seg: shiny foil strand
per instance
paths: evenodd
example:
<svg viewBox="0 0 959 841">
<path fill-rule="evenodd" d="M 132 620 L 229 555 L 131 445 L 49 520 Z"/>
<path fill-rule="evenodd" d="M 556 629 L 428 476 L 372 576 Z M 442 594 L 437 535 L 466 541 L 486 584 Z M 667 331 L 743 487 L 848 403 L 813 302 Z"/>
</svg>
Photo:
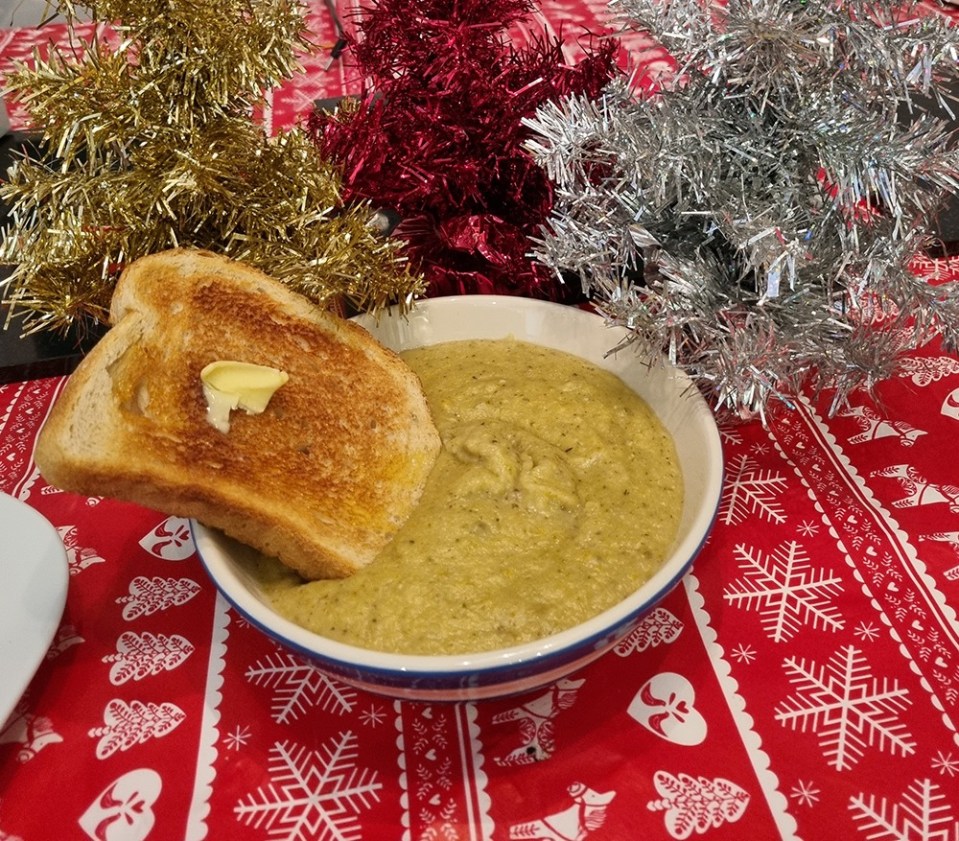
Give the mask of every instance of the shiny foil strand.
<svg viewBox="0 0 959 841">
<path fill-rule="evenodd" d="M 948 347 L 955 344 L 959 299 L 955 284 L 930 285 L 910 272 L 910 261 L 933 245 L 935 216 L 955 191 L 959 160 L 954 129 L 925 102 L 945 102 L 956 79 L 959 35 L 945 20 L 916 6 L 876 2 L 737 0 L 720 9 L 691 2 L 612 0 L 610 8 L 624 26 L 648 31 L 673 53 L 679 70 L 651 96 L 631 89 L 627 80 L 615 79 L 597 100 L 574 95 L 544 104 L 524 123 L 532 132 L 524 147 L 548 173 L 556 191 L 552 216 L 536 237 L 536 257 L 558 275 L 574 273 L 599 309 L 632 331 L 632 344 L 648 356 L 661 350 L 691 373 L 722 413 L 764 417 L 771 400 L 788 404 L 801 389 L 833 390 L 832 409 L 842 406 L 857 387 L 869 389 L 892 373 L 901 354 L 940 335 Z"/>
<path fill-rule="evenodd" d="M 0 191 L 12 212 L 0 240 L 0 260 L 13 268 L 0 290 L 22 332 L 82 330 L 106 319 L 113 287 L 124 265 L 142 255 L 177 246 L 204 248 L 250 262 L 321 304 L 359 310 L 409 302 L 424 292 L 424 278 L 412 271 L 398 241 L 380 236 L 367 224 L 376 209 L 361 201 L 345 203 L 339 174 L 300 127 L 270 137 L 251 117 L 252 106 L 299 68 L 299 57 L 310 45 L 301 3 L 270 0 L 166 0 L 161 6 L 142 0 L 91 3 L 94 22 L 111 22 L 86 42 L 72 30 L 70 47 L 38 52 L 6 77 L 9 91 L 24 104 L 43 139 L 44 154 L 26 153 L 14 165 Z"/>
<path fill-rule="evenodd" d="M 533 7 L 528 0 L 429 0 L 414 4 L 392 0 L 376 0 L 365 7 L 356 21 L 357 37 L 348 37 L 344 60 L 357 64 L 357 75 L 370 80 L 369 87 L 331 113 L 317 113 L 310 119 L 310 129 L 323 157 L 334 161 L 342 178 L 346 202 L 364 201 L 397 214 L 399 221 L 393 235 L 404 242 L 404 252 L 413 267 L 425 275 L 429 295 L 476 293 L 522 294 L 559 300 L 579 300 L 579 283 L 569 285 L 531 257 L 533 235 L 543 226 L 552 208 L 553 190 L 544 168 L 535 163 L 522 144 L 530 133 L 523 123 L 542 104 L 575 93 L 588 99 L 597 97 L 615 71 L 615 42 L 586 43 L 587 56 L 574 66 L 565 62 L 561 41 L 541 36 L 519 49 L 510 42 L 509 26 L 529 20 Z"/>
</svg>

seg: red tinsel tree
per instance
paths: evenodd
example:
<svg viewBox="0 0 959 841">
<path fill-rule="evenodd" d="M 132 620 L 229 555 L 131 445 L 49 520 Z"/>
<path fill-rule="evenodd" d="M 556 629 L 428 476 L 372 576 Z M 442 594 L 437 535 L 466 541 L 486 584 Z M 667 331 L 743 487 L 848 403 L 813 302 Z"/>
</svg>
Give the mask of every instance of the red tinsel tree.
<svg viewBox="0 0 959 841">
<path fill-rule="evenodd" d="M 430 295 L 474 293 L 516 294 L 571 301 L 581 294 L 578 282 L 570 287 L 558 282 L 554 273 L 530 257 L 531 241 L 548 218 L 554 201 L 550 181 L 521 145 L 529 134 L 521 122 L 542 104 L 574 93 L 594 99 L 616 72 L 614 41 L 589 42 L 583 60 L 572 66 L 564 60 L 561 39 L 543 36 L 518 49 L 509 39 L 509 28 L 532 14 L 532 0 L 374 0 L 357 22 L 357 36 L 348 38 L 348 50 L 369 86 L 334 112 L 315 112 L 308 126 L 323 156 L 341 169 L 347 201 L 365 200 L 400 217 L 394 235 L 405 241 L 412 267 L 425 275 Z"/>
</svg>

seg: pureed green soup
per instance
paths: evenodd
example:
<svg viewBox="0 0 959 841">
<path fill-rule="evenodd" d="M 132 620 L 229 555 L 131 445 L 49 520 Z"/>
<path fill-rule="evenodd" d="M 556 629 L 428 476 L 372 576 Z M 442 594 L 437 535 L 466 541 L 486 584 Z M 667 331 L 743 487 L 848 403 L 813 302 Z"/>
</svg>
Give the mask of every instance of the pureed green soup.
<svg viewBox="0 0 959 841">
<path fill-rule="evenodd" d="M 376 560 L 347 579 L 306 582 L 270 558 L 255 556 L 255 573 L 278 613 L 319 634 L 370 649 L 415 654 L 456 654 L 507 647 L 570 628 L 624 599 L 663 563 L 677 534 L 683 499 L 683 483 L 672 438 L 643 400 L 616 376 L 575 356 L 514 340 L 472 340 L 431 346 L 401 354 L 420 378 L 444 445 L 417 509 Z"/>
</svg>

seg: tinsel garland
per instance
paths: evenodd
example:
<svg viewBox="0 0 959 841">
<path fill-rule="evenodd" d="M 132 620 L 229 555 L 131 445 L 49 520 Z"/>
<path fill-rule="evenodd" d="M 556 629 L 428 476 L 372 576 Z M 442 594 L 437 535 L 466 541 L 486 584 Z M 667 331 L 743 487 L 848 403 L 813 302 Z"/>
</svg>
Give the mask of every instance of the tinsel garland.
<svg viewBox="0 0 959 841">
<path fill-rule="evenodd" d="M 72 43 L 17 67 L 7 78 L 7 88 L 24 104 L 40 134 L 40 154 L 27 154 L 14 164 L 0 193 L 12 210 L 0 244 L 0 260 L 15 267 L 2 289 L 12 313 L 23 316 L 22 331 L 60 330 L 106 320 L 112 289 L 124 265 L 139 256 L 175 246 L 203 247 L 252 263 L 320 303 L 348 299 L 357 309 L 377 308 L 396 301 L 406 302 L 423 290 L 422 278 L 410 272 L 397 242 L 377 235 L 370 224 L 371 208 L 342 202 L 339 176 L 301 128 L 270 137 L 250 116 L 265 92 L 298 70 L 298 55 L 310 47 L 301 6 L 292 0 L 171 0 L 159 6 L 150 0 L 101 0 L 86 6 L 94 21 L 109 22 L 110 44 L 97 37 L 88 44 L 76 37 L 76 11 L 70 2 L 61 7 L 71 22 Z"/>
<path fill-rule="evenodd" d="M 555 211 L 538 241 L 537 256 L 559 273 L 577 272 L 586 290 L 611 321 L 630 328 L 630 343 L 650 354 L 663 351 L 692 375 L 719 409 L 745 416 L 762 415 L 772 401 L 788 403 L 804 389 L 833 389 L 832 411 L 846 403 L 855 388 L 869 388 L 892 373 L 901 354 L 940 335 L 946 349 L 955 349 L 959 335 L 959 292 L 955 284 L 931 285 L 910 271 L 910 260 L 932 243 L 936 213 L 958 186 L 959 160 L 944 91 L 956 83 L 959 31 L 918 5 L 882 0 L 732 0 L 719 6 L 691 0 L 614 0 L 610 5 L 625 26 L 650 32 L 678 59 L 676 78 L 651 99 L 638 96 L 622 81 L 614 82 L 596 102 L 580 96 L 545 104 L 527 124 L 535 134 L 527 147 L 556 184 Z"/>
<path fill-rule="evenodd" d="M 333 113 L 315 113 L 309 123 L 323 157 L 332 160 L 343 175 L 345 200 L 365 200 L 399 215 L 400 222 L 393 235 L 404 241 L 411 263 L 427 277 L 429 295 L 494 292 L 563 299 L 580 294 L 577 283 L 570 288 L 556 282 L 548 269 L 530 257 L 531 237 L 547 219 L 553 202 L 551 183 L 521 146 L 528 133 L 521 121 L 544 103 L 575 93 L 590 101 L 616 72 L 614 57 L 617 46 L 612 40 L 587 46 L 586 57 L 574 66 L 564 60 L 561 40 L 542 37 L 519 49 L 510 42 L 509 28 L 531 14 L 531 0 L 374 0 L 357 20 L 357 35 L 348 37 L 346 57 L 352 57 L 369 86 Z"/>
</svg>

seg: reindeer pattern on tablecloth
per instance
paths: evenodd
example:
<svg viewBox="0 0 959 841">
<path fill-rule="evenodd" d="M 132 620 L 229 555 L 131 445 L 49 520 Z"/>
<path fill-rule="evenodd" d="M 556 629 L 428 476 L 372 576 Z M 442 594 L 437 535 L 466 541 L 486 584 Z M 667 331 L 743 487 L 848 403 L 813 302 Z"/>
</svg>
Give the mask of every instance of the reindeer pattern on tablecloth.
<svg viewBox="0 0 959 841">
<path fill-rule="evenodd" d="M 555 751 L 554 730 L 554 719 L 561 710 L 569 708 L 574 702 L 577 690 L 583 685 L 584 680 L 562 679 L 531 700 L 494 716 L 491 723 L 518 722 L 522 743 L 504 757 L 495 757 L 496 764 L 503 766 L 524 765 L 548 758 Z"/>
<path fill-rule="evenodd" d="M 920 436 L 927 434 L 924 430 L 918 429 L 903 421 L 887 419 L 871 408 L 866 406 L 852 406 L 839 416 L 854 419 L 861 432 L 848 438 L 849 444 L 859 444 L 890 437 L 897 437 L 900 445 L 906 447 L 912 446 Z"/>
<path fill-rule="evenodd" d="M 893 478 L 899 482 L 906 496 L 891 503 L 894 508 L 907 508 L 939 503 L 946 503 L 951 511 L 959 513 L 959 485 L 931 483 L 910 464 L 895 464 L 871 473 L 871 477 Z"/>
<path fill-rule="evenodd" d="M 959 555 L 959 531 L 951 531 L 947 532 L 936 532 L 919 536 L 920 542 L 935 542 L 942 543 L 950 547 L 954 551 Z"/>
<path fill-rule="evenodd" d="M 20 763 L 24 763 L 35 757 L 44 747 L 64 741 L 62 736 L 54 730 L 53 722 L 48 717 L 35 715 L 29 712 L 25 704 L 21 702 L 14 710 L 0 730 L 0 744 L 19 744 L 17 758 Z"/>
<path fill-rule="evenodd" d="M 510 827 L 509 838 L 514 841 L 584 841 L 590 832 L 599 828 L 604 824 L 608 806 L 615 796 L 615 791 L 599 792 L 590 788 L 580 781 L 570 786 L 568 793 L 574 802 L 566 809 L 543 818 Z"/>
</svg>

